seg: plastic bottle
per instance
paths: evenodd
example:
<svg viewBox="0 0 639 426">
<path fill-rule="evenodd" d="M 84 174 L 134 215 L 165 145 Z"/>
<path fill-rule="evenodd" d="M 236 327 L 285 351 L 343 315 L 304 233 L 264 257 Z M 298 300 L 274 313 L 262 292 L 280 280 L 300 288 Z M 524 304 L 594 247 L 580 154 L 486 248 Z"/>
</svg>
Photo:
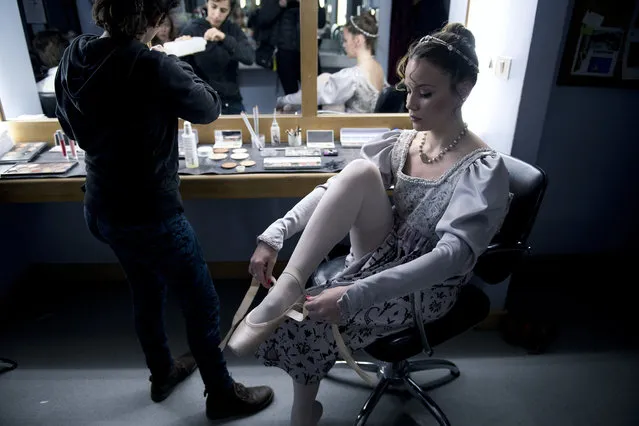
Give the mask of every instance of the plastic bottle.
<svg viewBox="0 0 639 426">
<path fill-rule="evenodd" d="M 274 111 L 273 116 L 273 120 L 270 131 L 271 139 L 271 143 L 274 147 L 280 144 L 280 128 L 278 123 L 276 120 L 276 111 Z"/>
<path fill-rule="evenodd" d="M 184 123 L 184 129 L 182 137 L 184 147 L 186 168 L 199 168 L 199 162 L 197 152 L 197 146 L 195 138 L 195 135 L 192 130 L 192 126 L 190 122 L 186 121 Z"/>
</svg>

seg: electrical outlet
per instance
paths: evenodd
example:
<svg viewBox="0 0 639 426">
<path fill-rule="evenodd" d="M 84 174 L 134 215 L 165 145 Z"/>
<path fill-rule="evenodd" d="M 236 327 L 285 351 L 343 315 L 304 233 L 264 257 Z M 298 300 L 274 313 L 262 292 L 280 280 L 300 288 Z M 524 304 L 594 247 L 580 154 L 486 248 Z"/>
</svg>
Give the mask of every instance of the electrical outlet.
<svg viewBox="0 0 639 426">
<path fill-rule="evenodd" d="M 509 80 L 511 66 L 512 58 L 501 56 L 497 56 L 493 62 L 493 71 L 495 76 L 501 79 L 505 80 Z"/>
</svg>

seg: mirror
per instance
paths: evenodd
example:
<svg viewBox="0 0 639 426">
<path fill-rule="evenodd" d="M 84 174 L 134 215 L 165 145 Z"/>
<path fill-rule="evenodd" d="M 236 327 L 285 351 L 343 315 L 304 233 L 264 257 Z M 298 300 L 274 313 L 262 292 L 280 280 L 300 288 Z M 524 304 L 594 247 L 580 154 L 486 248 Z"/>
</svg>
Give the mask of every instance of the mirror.
<svg viewBox="0 0 639 426">
<path fill-rule="evenodd" d="M 397 64 L 412 42 L 442 27 L 448 19 L 449 0 L 320 0 L 319 5 L 326 15 L 326 25 L 318 30 L 319 59 L 318 82 L 318 114 L 323 115 L 358 113 L 405 113 L 405 93 L 393 89 L 398 80 L 395 69 Z M 299 95 L 278 98 L 278 106 L 285 112 L 296 111 L 300 97 Z"/>
<path fill-rule="evenodd" d="M 231 35 L 235 42 L 223 42 L 214 30 L 200 40 L 204 50 L 190 55 L 185 54 L 182 58 L 191 64 L 198 75 L 213 86 L 220 94 L 224 104 L 223 115 L 234 115 L 245 109 L 248 114 L 256 105 L 261 113 L 272 114 L 277 97 L 285 94 L 283 81 L 292 86 L 290 75 L 300 68 L 299 0 L 181 0 L 180 4 L 163 22 L 153 44 L 174 43 L 169 46 L 180 44 L 182 54 L 190 49 L 198 49 L 193 42 L 188 48 L 181 36 L 203 37 L 210 28 L 217 26 L 224 36 Z M 55 99 L 53 81 L 58 64 L 64 50 L 77 36 L 87 34 L 101 35 L 104 31 L 93 23 L 92 8 L 95 0 L 16 0 L 20 14 L 15 13 L 15 20 L 20 19 L 28 52 L 32 74 L 22 76 L 18 85 L 26 92 L 37 94 L 39 102 L 31 102 L 28 108 L 4 108 L 11 111 L 20 110 L 20 114 L 8 114 L 7 119 L 55 117 Z M 20 102 L 17 97 L 3 99 L 3 103 Z M 279 49 L 275 56 L 271 45 Z M 5 53 L 6 60 L 14 59 Z M 299 87 L 299 78 L 295 82 Z"/>
</svg>

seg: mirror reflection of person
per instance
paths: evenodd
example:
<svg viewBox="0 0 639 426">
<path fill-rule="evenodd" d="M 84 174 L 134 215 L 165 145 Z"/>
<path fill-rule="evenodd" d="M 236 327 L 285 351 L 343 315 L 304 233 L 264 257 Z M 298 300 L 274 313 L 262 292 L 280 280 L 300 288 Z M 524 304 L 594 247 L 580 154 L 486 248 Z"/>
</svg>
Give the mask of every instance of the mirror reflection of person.
<svg viewBox="0 0 639 426">
<path fill-rule="evenodd" d="M 37 88 L 39 93 L 55 93 L 54 82 L 59 63 L 69 42 L 60 31 L 54 30 L 45 30 L 36 34 L 33 41 L 33 46 L 43 70 L 47 70 L 45 76 L 37 82 Z"/>
<path fill-rule="evenodd" d="M 232 12 L 237 6 L 237 0 L 208 0 L 206 6 L 207 14 L 206 18 L 197 18 L 188 23 L 182 31 L 181 36 L 203 37 L 207 40 L 206 50 L 183 58 L 192 65 L 197 75 L 211 85 L 218 93 L 222 101 L 222 114 L 238 114 L 245 110 L 238 82 L 238 74 L 239 64 L 252 65 L 255 60 L 255 51 L 242 29 L 229 18 Z"/>
<path fill-rule="evenodd" d="M 325 73 L 319 75 L 317 85 L 318 105 L 322 105 L 326 109 L 333 109 L 342 110 L 349 113 L 372 113 L 382 89 L 387 86 L 383 69 L 374 56 L 374 52 L 378 29 L 375 17 L 367 12 L 359 16 L 350 18 L 343 31 L 343 46 L 348 58 L 357 58 L 357 65 L 343 69 L 333 74 Z M 285 112 L 299 110 L 302 100 L 301 89 L 295 93 L 279 97 L 277 101 L 277 107 Z"/>
<path fill-rule="evenodd" d="M 160 402 L 168 398 L 175 388 L 198 368 L 205 387 L 207 417 L 214 419 L 251 415 L 266 408 L 273 400 L 273 390 L 267 386 L 246 387 L 231 378 L 222 350 L 219 319 L 220 301 L 195 232 L 185 215 L 179 187 L 180 183 L 177 138 L 179 118 L 198 124 L 209 124 L 219 116 L 220 102 L 215 91 L 194 73 L 190 65 L 175 56 L 163 54 L 161 46 L 150 49 L 146 46 L 157 33 L 163 17 L 179 4 L 179 0 L 96 0 L 92 11 L 97 25 L 105 30 L 103 36 L 81 35 L 65 51 L 56 76 L 57 117 L 65 133 L 75 140 L 85 152 L 86 175 L 84 206 L 85 221 L 93 236 L 110 247 L 126 274 L 132 294 L 135 329 L 151 375 L 151 400 Z M 164 321 L 166 292 L 168 288 L 179 299 L 185 321 L 190 352 L 174 359 L 168 344 Z"/>
<path fill-rule="evenodd" d="M 163 20 L 160 26 L 157 34 L 152 41 L 152 45 L 161 45 L 165 43 L 170 42 L 176 39 L 177 29 L 174 22 L 170 15 L 167 15 Z"/>
<path fill-rule="evenodd" d="M 257 13 L 256 22 L 258 37 L 260 42 L 267 42 L 276 48 L 277 74 L 285 94 L 291 94 L 297 92 L 301 83 L 300 22 L 300 0 L 263 0 Z M 324 8 L 318 8 L 318 28 L 324 27 L 326 23 L 326 14 Z M 319 71 L 319 59 L 318 61 L 318 73 Z"/>
</svg>

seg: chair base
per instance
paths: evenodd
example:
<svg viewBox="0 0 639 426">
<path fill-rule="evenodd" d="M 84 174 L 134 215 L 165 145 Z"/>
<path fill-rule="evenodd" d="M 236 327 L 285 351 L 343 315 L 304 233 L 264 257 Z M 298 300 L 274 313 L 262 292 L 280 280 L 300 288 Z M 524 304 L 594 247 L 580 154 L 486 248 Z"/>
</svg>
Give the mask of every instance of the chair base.
<svg viewBox="0 0 639 426">
<path fill-rule="evenodd" d="M 450 422 L 442 410 L 426 392 L 424 388 L 420 387 L 411 377 L 411 373 L 415 372 L 440 369 L 448 370 L 450 374 L 430 384 L 428 390 L 450 382 L 461 375 L 458 367 L 452 362 L 441 359 L 424 359 L 412 361 L 407 360 L 393 363 L 380 362 L 380 363 L 358 361 L 357 365 L 365 371 L 378 374 L 379 382 L 364 404 L 357 417 L 355 426 L 363 426 L 381 398 L 390 386 L 397 386 L 408 392 L 411 396 L 418 400 L 433 416 L 441 426 L 450 426 Z M 345 361 L 337 361 L 336 367 L 348 367 Z"/>
</svg>

